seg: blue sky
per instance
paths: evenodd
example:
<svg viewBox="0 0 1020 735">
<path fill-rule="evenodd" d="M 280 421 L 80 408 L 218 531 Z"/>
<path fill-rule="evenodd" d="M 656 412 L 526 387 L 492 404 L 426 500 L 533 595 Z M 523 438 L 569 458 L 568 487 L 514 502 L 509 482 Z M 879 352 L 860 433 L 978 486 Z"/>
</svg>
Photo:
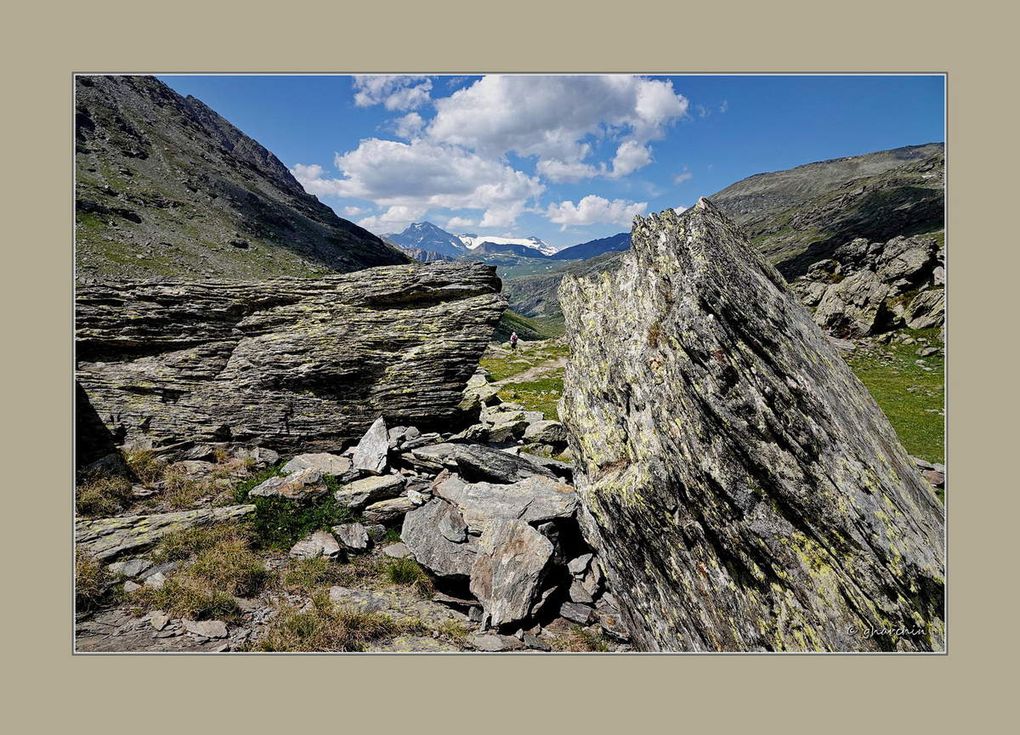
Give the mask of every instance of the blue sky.
<svg viewBox="0 0 1020 735">
<path fill-rule="evenodd" d="M 194 95 L 276 154 L 309 191 L 340 214 L 380 234 L 402 230 L 409 222 L 427 220 L 453 232 L 538 237 L 559 248 L 626 230 L 633 215 L 689 205 L 747 176 L 816 161 L 909 145 L 944 141 L 944 84 L 942 76 L 491 76 L 423 77 L 277 76 L 160 76 L 179 93 Z"/>
</svg>

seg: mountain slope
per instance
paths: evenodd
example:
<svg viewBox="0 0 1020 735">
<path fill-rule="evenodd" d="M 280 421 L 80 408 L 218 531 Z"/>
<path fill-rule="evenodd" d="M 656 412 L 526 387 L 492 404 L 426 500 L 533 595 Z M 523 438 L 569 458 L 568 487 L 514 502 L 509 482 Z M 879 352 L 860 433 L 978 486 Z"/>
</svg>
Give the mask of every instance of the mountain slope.
<svg viewBox="0 0 1020 735">
<path fill-rule="evenodd" d="M 813 263 L 828 257 L 841 245 L 859 236 L 874 241 L 885 241 L 897 236 L 937 231 L 944 226 L 944 145 L 928 144 L 809 164 L 784 171 L 754 175 L 728 187 L 709 198 L 726 214 L 739 224 L 755 246 L 788 278 L 803 274 Z"/>
<path fill-rule="evenodd" d="M 558 260 L 567 260 L 588 259 L 607 252 L 623 251 L 630 247 L 630 232 L 623 232 L 618 234 L 568 247 L 555 253 L 552 258 Z"/>
<path fill-rule="evenodd" d="M 180 95 L 155 78 L 144 76 L 80 76 L 76 78 L 76 262 L 78 278 L 172 276 L 246 278 L 352 271 L 368 267 L 409 262 L 407 257 L 371 233 L 343 219 L 306 192 L 275 156 L 197 99 Z"/>
</svg>

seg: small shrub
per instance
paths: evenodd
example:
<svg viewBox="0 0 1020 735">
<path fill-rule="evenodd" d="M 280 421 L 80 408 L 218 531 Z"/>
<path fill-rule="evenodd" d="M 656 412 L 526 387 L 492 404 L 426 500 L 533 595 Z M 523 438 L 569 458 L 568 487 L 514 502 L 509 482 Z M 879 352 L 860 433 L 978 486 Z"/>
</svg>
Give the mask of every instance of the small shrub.
<svg viewBox="0 0 1020 735">
<path fill-rule="evenodd" d="M 164 462 L 156 456 L 151 449 L 134 449 L 127 451 L 124 455 L 125 462 L 142 483 L 148 486 L 157 482 L 162 476 L 166 466 Z"/>
<path fill-rule="evenodd" d="M 320 498 L 312 501 L 300 501 L 277 497 L 261 497 L 253 499 L 256 509 L 252 523 L 255 536 L 259 544 L 279 548 L 288 548 L 302 538 L 317 530 L 326 530 L 333 526 L 351 521 L 353 517 L 349 508 L 338 503 L 330 492 L 329 493 Z"/>
<path fill-rule="evenodd" d="M 303 611 L 290 607 L 281 608 L 265 632 L 253 646 L 254 650 L 267 652 L 318 651 L 338 652 L 361 651 L 370 642 L 392 637 L 402 633 L 419 630 L 422 624 L 417 621 L 396 621 L 390 616 L 374 612 L 365 612 L 334 604 L 324 592 L 314 596 L 311 607 Z"/>
<path fill-rule="evenodd" d="M 92 609 L 101 603 L 107 592 L 110 580 L 103 564 L 83 550 L 77 549 L 75 557 L 75 595 L 77 606 L 80 611 Z"/>
<path fill-rule="evenodd" d="M 246 478 L 234 485 L 233 493 L 236 503 L 241 504 L 250 502 L 249 497 L 249 492 L 262 483 L 270 478 L 281 474 L 282 462 L 267 468 L 260 472 Z"/>
<path fill-rule="evenodd" d="M 396 543 L 402 541 L 400 529 L 394 528 L 387 529 L 383 539 L 383 543 Z"/>
<path fill-rule="evenodd" d="M 431 579 L 422 567 L 414 560 L 410 558 L 392 559 L 385 561 L 382 570 L 384 578 L 392 584 L 398 585 L 413 586 L 422 596 L 430 596 L 435 589 Z"/>
<path fill-rule="evenodd" d="M 77 513 L 86 516 L 108 516 L 116 514 L 125 508 L 129 504 L 131 497 L 131 484 L 126 478 L 118 477 L 101 476 L 87 480 L 76 488 L 75 503 Z"/>
</svg>

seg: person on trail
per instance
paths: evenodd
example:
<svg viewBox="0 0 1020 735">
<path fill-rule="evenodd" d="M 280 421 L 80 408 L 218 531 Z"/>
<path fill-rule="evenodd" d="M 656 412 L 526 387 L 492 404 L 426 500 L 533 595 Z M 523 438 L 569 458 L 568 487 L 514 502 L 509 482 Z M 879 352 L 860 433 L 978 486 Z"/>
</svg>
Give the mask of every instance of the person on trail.
<svg viewBox="0 0 1020 735">
<path fill-rule="evenodd" d="M 518 339 L 519 339 L 515 330 L 510 336 L 509 342 L 511 350 L 515 350 L 517 345 Z"/>
</svg>

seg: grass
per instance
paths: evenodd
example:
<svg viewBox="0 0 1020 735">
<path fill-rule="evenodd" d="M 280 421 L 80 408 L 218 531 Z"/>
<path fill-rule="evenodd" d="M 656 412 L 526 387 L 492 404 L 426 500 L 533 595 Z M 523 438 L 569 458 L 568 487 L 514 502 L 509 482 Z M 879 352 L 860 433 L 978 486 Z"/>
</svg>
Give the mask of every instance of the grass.
<svg viewBox="0 0 1020 735">
<path fill-rule="evenodd" d="M 350 586 L 361 581 L 370 580 L 374 575 L 374 571 L 351 564 L 341 564 L 324 556 L 311 559 L 292 560 L 281 575 L 281 582 L 284 588 L 292 592 L 311 593 L 321 588 L 335 585 Z"/>
<path fill-rule="evenodd" d="M 153 560 L 175 560 L 194 557 L 191 562 L 172 574 L 160 588 L 144 587 L 132 593 L 131 600 L 140 608 L 146 610 L 159 609 L 175 617 L 187 617 L 197 619 L 238 619 L 241 612 L 235 597 L 249 597 L 258 594 L 273 578 L 260 557 L 252 550 L 250 537 L 241 525 L 235 524 L 199 529 L 192 529 L 168 535 L 153 553 Z"/>
<path fill-rule="evenodd" d="M 98 517 L 115 515 L 129 505 L 132 493 L 132 487 L 130 481 L 122 477 L 99 476 L 87 480 L 75 489 L 75 505 L 77 513 L 84 516 Z"/>
<path fill-rule="evenodd" d="M 600 632 L 574 625 L 565 636 L 558 636 L 551 640 L 551 646 L 555 651 L 568 652 L 607 652 L 609 647 L 607 642 Z"/>
<path fill-rule="evenodd" d="M 339 652 L 362 651 L 369 643 L 392 638 L 401 634 L 426 632 L 423 624 L 417 620 L 409 619 L 398 621 L 388 615 L 374 612 L 364 612 L 333 603 L 324 591 L 313 596 L 311 606 L 304 610 L 291 607 L 281 607 L 265 632 L 253 646 L 253 650 L 265 652 L 295 652 L 312 651 Z"/>
<path fill-rule="evenodd" d="M 489 354 L 481 360 L 480 365 L 489 372 L 492 381 L 501 381 L 524 372 L 532 367 L 564 357 L 569 356 L 569 348 L 564 344 L 557 342 L 546 342 L 538 345 L 527 345 L 521 344 L 516 351 L 507 353 L 499 352 Z"/>
<path fill-rule="evenodd" d="M 925 365 L 932 370 L 927 372 L 914 362 L 920 358 L 916 353 L 921 344 L 904 345 L 896 343 L 854 353 L 847 360 L 856 375 L 872 394 L 880 407 L 889 419 L 904 446 L 910 454 L 931 462 L 944 463 L 944 359 L 940 354 L 924 358 Z M 941 346 L 936 330 L 910 331 L 911 336 L 925 338 L 930 346 Z"/>
<path fill-rule="evenodd" d="M 388 559 L 384 561 L 381 569 L 383 578 L 391 584 L 412 587 L 424 597 L 430 596 L 434 591 L 434 586 L 432 580 L 425 571 L 414 559 L 408 558 L 401 559 Z"/>
<path fill-rule="evenodd" d="M 160 480 L 166 468 L 166 464 L 161 460 L 149 449 L 133 449 L 124 453 L 125 462 L 142 483 L 147 486 L 152 485 Z"/>
<path fill-rule="evenodd" d="M 525 341 L 545 340 L 561 336 L 564 332 L 565 328 L 562 318 L 540 318 L 526 317 L 507 308 L 503 314 L 491 341 L 502 343 L 508 342 L 512 332 L 516 331 L 520 340 Z"/>
<path fill-rule="evenodd" d="M 545 418 L 549 420 L 558 420 L 558 403 L 563 391 L 563 369 L 557 369 L 547 377 L 520 383 L 508 383 L 498 394 L 501 400 L 520 403 L 526 410 L 542 412 Z"/>
<path fill-rule="evenodd" d="M 75 592 L 76 604 L 79 611 L 89 610 L 101 605 L 107 594 L 110 580 L 103 564 L 83 550 L 78 549 L 75 558 Z"/>
<path fill-rule="evenodd" d="M 198 500 L 210 494 L 213 490 L 212 486 L 208 481 L 192 479 L 181 467 L 171 465 L 162 473 L 163 497 L 171 509 L 180 510 L 194 507 Z"/>
</svg>

